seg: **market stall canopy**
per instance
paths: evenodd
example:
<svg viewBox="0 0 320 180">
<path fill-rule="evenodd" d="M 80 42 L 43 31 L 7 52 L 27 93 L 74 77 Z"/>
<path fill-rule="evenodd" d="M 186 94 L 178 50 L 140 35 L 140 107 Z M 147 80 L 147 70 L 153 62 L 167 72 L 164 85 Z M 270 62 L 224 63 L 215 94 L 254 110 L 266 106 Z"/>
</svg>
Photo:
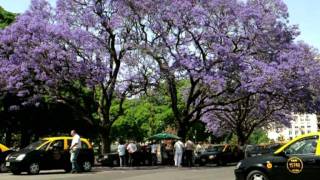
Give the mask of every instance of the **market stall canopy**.
<svg viewBox="0 0 320 180">
<path fill-rule="evenodd" d="M 160 140 L 175 139 L 182 139 L 176 135 L 168 133 L 158 133 L 160 134 L 156 134 L 152 136 L 149 138 L 147 139 L 152 140 Z"/>
</svg>

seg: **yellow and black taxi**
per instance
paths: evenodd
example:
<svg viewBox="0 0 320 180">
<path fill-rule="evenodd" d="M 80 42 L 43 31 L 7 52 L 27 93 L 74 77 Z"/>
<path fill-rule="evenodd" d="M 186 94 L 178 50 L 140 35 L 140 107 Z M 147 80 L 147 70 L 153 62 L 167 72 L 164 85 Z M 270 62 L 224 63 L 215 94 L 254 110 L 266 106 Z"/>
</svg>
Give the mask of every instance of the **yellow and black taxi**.
<svg viewBox="0 0 320 180">
<path fill-rule="evenodd" d="M 6 166 L 5 165 L 5 158 L 12 152 L 9 148 L 2 144 L 0 144 L 0 172 L 6 172 L 7 170 Z"/>
<path fill-rule="evenodd" d="M 69 148 L 71 144 L 72 138 L 70 137 L 52 137 L 50 138 L 45 138 L 33 143 L 19 151 L 11 154 L 6 158 L 6 165 L 10 170 L 14 174 L 19 174 L 22 172 L 28 172 L 28 174 L 39 174 L 40 170 L 64 169 L 67 172 L 71 171 L 70 155 Z M 81 138 L 82 146 L 79 153 L 78 160 L 79 165 L 83 171 L 90 171 L 94 163 L 94 154 L 93 149 L 91 143 L 87 139 Z"/>
<path fill-rule="evenodd" d="M 236 180 L 300 180 L 308 178 L 311 179 L 319 179 L 320 165 L 320 144 L 319 142 L 320 132 L 312 133 L 300 136 L 294 139 L 281 147 L 273 153 L 266 155 L 255 157 L 253 157 L 240 161 L 237 165 L 235 170 Z"/>
<path fill-rule="evenodd" d="M 224 145 L 214 145 L 207 148 L 206 149 L 206 150 L 196 157 L 195 162 L 195 163 L 201 165 L 199 166 L 203 166 L 207 164 L 216 164 L 220 166 L 225 165 L 229 163 L 239 162 L 242 158 L 243 160 L 244 155 L 237 146 L 226 144 L 222 144 Z"/>
</svg>

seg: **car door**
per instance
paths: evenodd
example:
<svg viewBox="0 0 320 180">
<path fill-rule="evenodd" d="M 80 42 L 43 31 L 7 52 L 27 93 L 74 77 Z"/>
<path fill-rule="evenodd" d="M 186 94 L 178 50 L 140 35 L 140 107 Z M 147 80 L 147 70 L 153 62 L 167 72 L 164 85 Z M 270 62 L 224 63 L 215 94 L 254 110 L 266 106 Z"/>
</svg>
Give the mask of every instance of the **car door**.
<svg viewBox="0 0 320 180">
<path fill-rule="evenodd" d="M 226 146 L 222 154 L 222 158 L 225 163 L 227 163 L 232 162 L 233 156 L 232 147 L 230 145 L 226 145 Z"/>
<path fill-rule="evenodd" d="M 85 141 L 81 140 L 82 144 L 79 154 L 78 159 L 79 159 L 79 163 L 82 163 L 84 161 L 91 161 L 89 162 L 93 163 L 94 156 L 92 148 L 91 150 L 88 145 Z M 114 158 L 116 162 L 115 161 L 116 165 L 119 164 L 119 158 L 118 153 L 116 153 L 116 157 Z"/>
<path fill-rule="evenodd" d="M 83 140 L 81 138 L 81 148 L 79 152 L 78 159 L 77 157 L 77 161 L 79 165 L 79 166 L 83 166 L 82 165 L 83 162 L 88 160 L 89 161 L 92 163 L 95 163 L 93 162 L 94 160 L 94 155 L 93 150 L 89 148 L 88 144 Z M 72 140 L 68 140 L 67 142 L 68 146 L 68 148 L 71 146 Z M 69 160 L 70 158 L 70 154 L 68 154 Z M 116 158 L 117 161 L 120 158 Z"/>
<path fill-rule="evenodd" d="M 51 167 L 50 163 L 51 159 L 49 154 L 48 147 L 50 146 L 51 142 L 47 141 L 49 142 L 47 142 L 43 145 L 41 147 L 37 147 L 40 149 L 37 150 L 37 154 L 39 157 L 40 167 L 42 170 L 51 169 Z"/>
<path fill-rule="evenodd" d="M 290 145 L 286 148 L 285 148 L 283 152 L 278 155 L 276 155 L 272 161 L 273 165 L 274 177 L 273 179 L 276 179 L 283 180 L 281 179 L 299 180 L 306 178 L 310 178 L 314 177 L 314 173 L 320 170 L 320 160 L 318 156 L 316 156 L 316 151 L 318 144 L 319 140 L 319 136 L 310 136 L 298 140 Z"/>
<path fill-rule="evenodd" d="M 244 155 L 238 146 L 232 146 L 232 154 L 230 162 L 238 162 L 243 159 Z"/>
<path fill-rule="evenodd" d="M 64 140 L 56 140 L 52 142 L 47 149 L 46 154 L 46 158 L 47 162 L 45 162 L 48 166 L 49 168 L 47 169 L 61 169 L 59 168 L 63 167 L 64 161 L 63 163 L 64 145 Z"/>
</svg>

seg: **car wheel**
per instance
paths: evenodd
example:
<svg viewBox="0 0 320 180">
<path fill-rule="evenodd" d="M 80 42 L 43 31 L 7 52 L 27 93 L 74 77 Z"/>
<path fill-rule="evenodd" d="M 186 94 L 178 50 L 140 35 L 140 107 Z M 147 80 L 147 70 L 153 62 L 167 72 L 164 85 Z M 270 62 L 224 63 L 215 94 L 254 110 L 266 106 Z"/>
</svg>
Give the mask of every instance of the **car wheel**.
<svg viewBox="0 0 320 180">
<path fill-rule="evenodd" d="M 83 171 L 86 172 L 90 172 L 92 168 L 92 163 L 89 161 L 84 161 L 82 164 Z"/>
<path fill-rule="evenodd" d="M 199 164 L 201 166 L 205 166 L 207 162 L 206 159 L 202 158 L 201 157 Z"/>
<path fill-rule="evenodd" d="M 1 163 L 0 166 L 0 172 L 7 172 L 8 170 L 6 166 L 5 167 L 5 163 Z"/>
<path fill-rule="evenodd" d="M 34 175 L 39 174 L 40 170 L 40 166 L 39 163 L 32 163 L 29 165 L 28 174 Z"/>
<path fill-rule="evenodd" d="M 246 180 L 269 180 L 269 179 L 266 175 L 266 174 L 260 171 L 256 170 L 252 171 L 247 175 Z"/>
<path fill-rule="evenodd" d="M 112 165 L 114 167 L 116 167 L 120 165 L 118 162 L 118 160 L 113 160 Z"/>
</svg>

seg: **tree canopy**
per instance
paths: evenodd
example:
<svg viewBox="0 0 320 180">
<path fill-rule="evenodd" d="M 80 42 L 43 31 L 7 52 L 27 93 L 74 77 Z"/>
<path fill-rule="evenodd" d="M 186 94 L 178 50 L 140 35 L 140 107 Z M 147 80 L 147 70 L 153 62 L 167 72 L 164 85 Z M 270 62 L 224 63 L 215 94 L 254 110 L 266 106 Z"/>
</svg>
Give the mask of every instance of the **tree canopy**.
<svg viewBox="0 0 320 180">
<path fill-rule="evenodd" d="M 315 53 L 310 46 L 294 41 L 299 34 L 297 26 L 291 26 L 288 21 L 288 9 L 282 0 L 249 0 L 245 1 L 231 0 L 216 0 L 206 1 L 184 0 L 121 0 L 117 1 L 101 0 L 58 0 L 54 8 L 45 0 L 33 0 L 30 9 L 17 17 L 14 23 L 0 32 L 0 85 L 2 94 L 13 96 L 19 100 L 10 102 L 8 109 L 15 111 L 29 106 L 38 107 L 43 103 L 59 103 L 80 114 L 84 120 L 97 130 L 98 135 L 103 144 L 103 152 L 107 152 L 114 133 L 122 131 L 125 125 L 135 130 L 138 126 L 150 126 L 152 131 L 141 128 L 143 136 L 162 129 L 159 122 L 152 119 L 157 115 L 157 120 L 164 121 L 171 119 L 179 136 L 185 139 L 200 120 L 206 124 L 208 130 L 217 135 L 227 132 L 233 132 L 238 136 L 239 144 L 244 144 L 255 129 L 273 122 L 288 124 L 290 112 L 317 112 L 318 94 L 317 90 L 319 72 L 319 62 L 314 60 Z M 158 98 L 156 104 L 151 97 L 155 96 L 158 91 L 163 91 L 166 99 Z M 133 131 L 128 131 L 123 137 L 134 135 Z"/>
<path fill-rule="evenodd" d="M 14 22 L 16 15 L 16 14 L 6 11 L 4 8 L 0 7 L 0 29 L 2 29 L 6 27 L 12 23 Z"/>
</svg>

